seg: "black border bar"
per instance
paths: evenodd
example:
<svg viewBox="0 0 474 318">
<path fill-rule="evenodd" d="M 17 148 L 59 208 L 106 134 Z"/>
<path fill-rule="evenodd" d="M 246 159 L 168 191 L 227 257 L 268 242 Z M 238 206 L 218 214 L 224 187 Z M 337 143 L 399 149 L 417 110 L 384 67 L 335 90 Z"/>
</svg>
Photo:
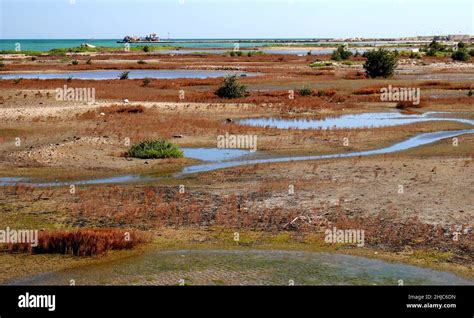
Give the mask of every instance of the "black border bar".
<svg viewBox="0 0 474 318">
<path fill-rule="evenodd" d="M 168 287 L 150 286 L 0 286 L 0 318 L 21 317 L 58 317 L 84 315 L 93 316 L 100 314 L 123 316 L 127 314 L 139 316 L 149 313 L 154 316 L 183 315 L 236 315 L 261 314 L 267 317 L 273 314 L 284 315 L 309 314 L 316 316 L 337 316 L 344 314 L 356 316 L 365 315 L 382 317 L 387 315 L 405 317 L 474 317 L 474 286 L 275 286 L 236 287 L 192 286 L 174 286 Z M 46 308 L 18 308 L 19 295 L 55 295 L 55 311 L 50 311 Z M 430 304 L 440 304 L 451 308 L 429 308 Z M 421 308 L 407 308 L 407 304 L 420 304 Z"/>
</svg>

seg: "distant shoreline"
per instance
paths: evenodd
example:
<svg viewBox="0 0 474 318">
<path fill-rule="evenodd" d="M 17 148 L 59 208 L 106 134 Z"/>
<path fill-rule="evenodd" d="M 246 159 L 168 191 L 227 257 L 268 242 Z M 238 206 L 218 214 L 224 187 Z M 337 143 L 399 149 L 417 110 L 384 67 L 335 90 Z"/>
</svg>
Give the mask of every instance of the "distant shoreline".
<svg viewBox="0 0 474 318">
<path fill-rule="evenodd" d="M 420 39 L 408 38 L 392 39 L 388 38 L 372 39 L 353 38 L 347 39 L 325 38 L 318 39 L 316 38 L 305 39 L 301 38 L 287 39 L 193 39 L 163 39 L 159 41 L 132 41 L 128 42 L 120 39 L 0 39 L 0 53 L 29 52 L 45 53 L 52 50 L 62 50 L 75 49 L 86 43 L 94 46 L 98 48 L 113 49 L 123 48 L 127 44 L 133 48 L 146 45 L 160 47 L 172 46 L 176 49 L 202 49 L 211 50 L 215 49 L 234 50 L 238 44 L 238 49 L 243 50 L 254 50 L 258 48 L 273 48 L 284 47 L 292 49 L 296 48 L 325 47 L 333 47 L 339 44 L 347 44 L 352 47 L 365 47 L 402 46 L 420 46 L 425 45 L 431 42 L 432 38 Z"/>
</svg>

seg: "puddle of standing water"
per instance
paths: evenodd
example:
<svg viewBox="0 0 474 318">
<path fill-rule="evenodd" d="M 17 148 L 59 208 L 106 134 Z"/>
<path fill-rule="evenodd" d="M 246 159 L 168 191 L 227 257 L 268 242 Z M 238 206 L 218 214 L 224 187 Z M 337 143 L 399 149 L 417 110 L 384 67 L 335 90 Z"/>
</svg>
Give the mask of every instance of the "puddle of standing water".
<svg viewBox="0 0 474 318">
<path fill-rule="evenodd" d="M 473 75 L 469 73 L 434 73 L 436 74 L 430 73 L 424 74 L 416 73 L 416 70 L 404 70 L 402 71 L 398 71 L 397 79 L 414 80 L 434 80 L 455 81 L 459 81 L 463 80 L 472 81 Z"/>
<path fill-rule="evenodd" d="M 186 276 L 186 283 L 193 285 L 212 285 L 216 284 L 237 285 L 287 285 L 290 278 L 298 285 L 398 285 L 400 279 L 407 285 L 472 285 L 473 282 L 459 277 L 453 274 L 414 266 L 387 262 L 380 260 L 334 253 L 326 253 L 270 250 L 231 251 L 227 250 L 179 250 L 177 251 L 148 251 L 138 256 L 121 260 L 63 270 L 55 272 L 36 275 L 9 282 L 10 285 L 68 285 L 71 277 L 75 277 L 77 285 L 177 285 L 182 278 Z"/>
<path fill-rule="evenodd" d="M 165 79 L 188 78 L 199 78 L 197 79 L 224 77 L 229 75 L 246 76 L 255 76 L 258 74 L 233 71 L 215 70 L 187 70 L 177 69 L 175 70 L 117 70 L 95 71 L 60 72 L 54 73 L 0 73 L 0 79 L 13 79 L 17 78 L 32 79 L 66 79 L 70 78 L 84 80 L 105 80 L 118 79 L 121 73 L 125 71 L 130 71 L 128 79 L 141 79 L 146 78 Z"/>
<path fill-rule="evenodd" d="M 209 161 L 212 162 L 217 162 L 222 161 L 239 158 L 239 157 L 248 156 L 252 154 L 249 150 L 237 149 L 208 148 L 182 148 L 183 153 L 186 158 L 192 158 L 201 160 L 205 162 Z"/>
<path fill-rule="evenodd" d="M 300 119 L 294 118 L 290 119 L 280 118 L 252 118 L 239 120 L 237 123 L 250 126 L 269 127 L 281 129 L 344 129 L 370 128 L 394 126 L 409 124 L 418 122 L 433 121 L 453 121 L 462 123 L 466 123 L 474 125 L 474 121 L 472 120 L 457 118 L 452 118 L 434 117 L 436 116 L 446 114 L 441 112 L 429 112 L 418 115 L 406 115 L 395 112 L 384 112 L 380 113 L 367 113 L 343 115 L 332 118 L 331 117 L 320 119 Z"/>
<path fill-rule="evenodd" d="M 0 177 L 0 186 L 9 186 L 19 184 L 24 184 L 41 187 L 62 186 L 67 186 L 71 184 L 78 185 L 108 184 L 117 183 L 122 183 L 144 181 L 152 181 L 157 179 L 151 176 L 133 175 L 121 175 L 123 176 L 118 176 L 85 180 L 73 181 L 34 182 L 30 182 L 28 178 L 18 177 Z M 248 150 L 236 149 L 204 148 L 182 148 L 183 153 L 186 158 L 191 158 L 200 160 L 205 163 L 210 162 L 218 163 L 236 159 L 249 158 L 255 154 L 255 153 Z"/>
<path fill-rule="evenodd" d="M 122 183 L 143 181 L 152 180 L 151 177 L 136 175 L 125 175 L 121 176 L 117 176 L 105 178 L 101 178 L 85 180 L 71 181 L 63 181 L 41 182 L 32 182 L 27 178 L 17 178 L 5 177 L 7 178 L 0 177 L 0 186 L 12 186 L 21 184 L 33 186 L 38 187 L 48 187 L 67 186 L 72 184 L 77 185 L 84 185 L 105 184 Z"/>
<path fill-rule="evenodd" d="M 470 130 L 444 131 L 420 134 L 388 147 L 364 151 L 310 156 L 296 156 L 276 157 L 261 159 L 252 159 L 258 155 L 258 152 L 251 152 L 246 150 L 232 149 L 204 148 L 183 148 L 184 155 L 189 157 L 203 160 L 205 162 L 192 166 L 186 167 L 180 172 L 174 175 L 176 177 L 192 173 L 204 172 L 233 167 L 248 165 L 283 162 L 328 159 L 375 155 L 392 153 L 410 149 L 448 138 L 452 138 L 461 135 L 474 133 L 474 129 Z M 72 184 L 81 185 L 94 184 L 117 183 L 145 181 L 152 181 L 157 179 L 150 176 L 132 175 L 125 175 L 108 178 L 103 178 L 65 182 L 47 182 L 43 183 L 29 182 L 28 179 L 11 177 L 0 178 L 0 186 L 9 186 L 17 184 L 25 184 L 35 186 L 60 186 Z"/>
<path fill-rule="evenodd" d="M 261 159 L 239 160 L 214 163 L 197 165 L 185 167 L 182 172 L 176 175 L 182 175 L 192 173 L 211 171 L 219 169 L 248 165 L 294 161 L 316 160 L 323 159 L 341 158 L 363 156 L 375 155 L 392 153 L 410 149 L 435 142 L 443 139 L 456 137 L 461 135 L 474 133 L 474 129 L 472 130 L 444 131 L 420 134 L 388 147 L 364 151 L 323 155 L 305 156 L 295 156 Z"/>
</svg>

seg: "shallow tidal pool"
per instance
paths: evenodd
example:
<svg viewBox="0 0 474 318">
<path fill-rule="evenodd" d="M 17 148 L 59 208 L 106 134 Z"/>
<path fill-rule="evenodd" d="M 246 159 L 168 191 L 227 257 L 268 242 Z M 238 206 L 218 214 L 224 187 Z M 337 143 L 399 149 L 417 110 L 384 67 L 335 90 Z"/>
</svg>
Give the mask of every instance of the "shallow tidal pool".
<svg viewBox="0 0 474 318">
<path fill-rule="evenodd" d="M 14 285 L 68 285 L 70 280 L 74 279 L 77 285 L 177 285 L 181 284 L 192 285 L 287 285 L 293 283 L 297 285 L 398 285 L 402 279 L 404 285 L 472 285 L 474 282 L 459 277 L 453 274 L 414 266 L 387 262 L 369 258 L 340 254 L 309 252 L 266 250 L 251 250 L 247 251 L 237 250 L 181 250 L 179 251 L 149 251 L 139 256 L 109 262 L 96 265 L 86 266 L 33 276 L 11 282 Z"/>
</svg>

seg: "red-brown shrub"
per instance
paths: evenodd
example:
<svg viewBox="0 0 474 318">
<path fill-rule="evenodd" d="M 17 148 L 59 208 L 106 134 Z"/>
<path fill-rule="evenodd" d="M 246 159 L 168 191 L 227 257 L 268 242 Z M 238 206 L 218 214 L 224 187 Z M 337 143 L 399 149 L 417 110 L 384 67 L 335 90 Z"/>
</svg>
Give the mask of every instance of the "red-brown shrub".
<svg viewBox="0 0 474 318">
<path fill-rule="evenodd" d="M 38 245 L 33 247 L 29 244 L 22 243 L 16 244 L 8 244 L 3 250 L 13 252 L 27 252 L 35 254 L 50 254 L 55 253 L 78 256 L 91 256 L 103 254 L 109 250 L 113 250 L 130 249 L 141 243 L 145 242 L 147 238 L 135 231 L 129 231 L 117 229 L 80 229 L 71 231 L 63 231 L 41 232 L 38 236 Z"/>
</svg>

